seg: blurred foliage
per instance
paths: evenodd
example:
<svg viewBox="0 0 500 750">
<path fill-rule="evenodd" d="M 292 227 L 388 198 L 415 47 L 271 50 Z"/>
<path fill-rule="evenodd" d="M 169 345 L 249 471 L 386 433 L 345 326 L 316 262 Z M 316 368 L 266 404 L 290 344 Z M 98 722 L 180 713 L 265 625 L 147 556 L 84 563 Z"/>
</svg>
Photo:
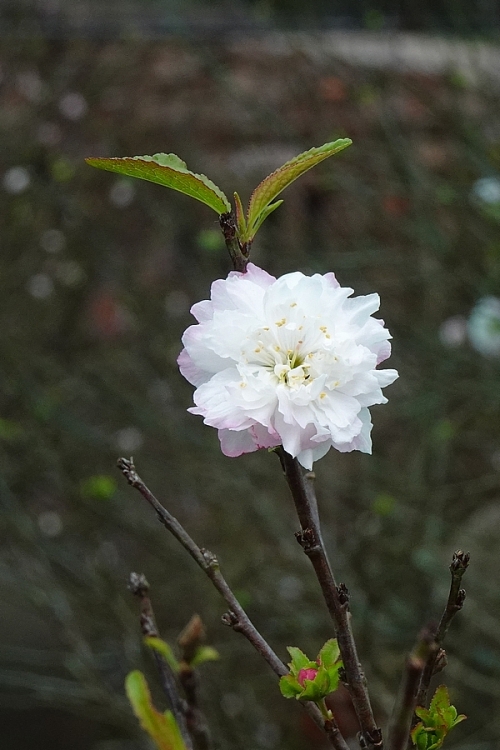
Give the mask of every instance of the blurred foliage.
<svg viewBox="0 0 500 750">
<path fill-rule="evenodd" d="M 264 223 L 252 259 L 273 274 L 335 270 L 341 284 L 382 295 L 381 313 L 395 338 L 391 365 L 401 370 L 386 407 L 374 410 L 374 456 L 330 454 L 315 466 L 326 539 L 339 577 L 351 589 L 354 627 L 380 719 L 388 712 L 405 654 L 422 624 L 439 617 L 448 590 L 448 562 L 457 546 L 471 551 L 467 602 L 449 632 L 447 680 L 454 704 L 471 718 L 450 737 L 449 748 L 496 748 L 500 729 L 500 596 L 495 576 L 500 560 L 500 361 L 477 353 L 466 340 L 466 320 L 479 298 L 500 293 L 499 213 L 473 191 L 478 179 L 497 178 L 500 167 L 499 86 L 495 77 L 468 77 L 459 69 L 415 73 L 395 60 L 391 67 L 349 65 L 320 37 L 234 37 L 215 43 L 171 39 L 163 43 L 20 40 L 2 45 L 0 99 L 1 358 L 0 489 L 0 724 L 9 732 L 10 750 L 37 747 L 114 750 L 146 747 L 123 693 L 124 676 L 134 667 L 152 673 L 141 643 L 136 605 L 125 586 L 130 569 L 147 573 L 162 637 L 170 641 L 194 611 L 200 612 L 220 659 L 203 678 L 204 704 L 220 749 L 304 748 L 315 735 L 292 701 L 282 699 L 272 673 L 244 640 L 219 624 L 224 605 L 205 579 L 113 468 L 118 455 L 133 455 L 141 475 L 200 544 L 215 551 L 241 602 L 283 660 L 291 643 L 312 654 L 333 634 L 311 571 L 293 536 L 297 524 L 276 457 L 263 452 L 231 460 L 221 455 L 216 434 L 187 412 L 193 390 L 178 374 L 176 360 L 192 303 L 207 297 L 211 281 L 229 271 L 227 255 L 215 239 L 216 219 L 206 206 L 160 187 L 90 169 L 83 158 L 171 151 L 183 155 L 196 172 L 208 174 L 229 194 L 236 189 L 244 200 L 267 173 L 306 148 L 349 135 L 355 143 L 342 156 L 308 173 L 283 194 L 284 205 Z M 356 733 L 348 703 L 338 690 L 333 708 L 345 732 Z"/>
</svg>

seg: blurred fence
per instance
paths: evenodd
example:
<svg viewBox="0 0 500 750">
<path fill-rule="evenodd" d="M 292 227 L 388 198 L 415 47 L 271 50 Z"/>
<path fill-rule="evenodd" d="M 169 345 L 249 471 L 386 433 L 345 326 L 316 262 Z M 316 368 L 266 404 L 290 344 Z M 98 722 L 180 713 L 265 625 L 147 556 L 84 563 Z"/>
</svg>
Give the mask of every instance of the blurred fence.
<svg viewBox="0 0 500 750">
<path fill-rule="evenodd" d="M 147 38 L 163 38 L 166 33 L 216 35 L 237 31 L 279 28 L 310 30 L 328 28 L 379 31 L 384 30 L 453 33 L 468 37 L 479 34 L 483 37 L 497 39 L 500 22 L 500 8 L 495 0 L 456 0 L 452 2 L 431 0 L 409 0 L 396 4 L 388 0 L 315 0 L 305 3 L 300 0 L 122 0 L 3 0 L 0 4 L 0 36 L 13 35 L 19 37 L 40 34 L 58 37 L 87 36 L 94 38 L 140 37 Z"/>
</svg>

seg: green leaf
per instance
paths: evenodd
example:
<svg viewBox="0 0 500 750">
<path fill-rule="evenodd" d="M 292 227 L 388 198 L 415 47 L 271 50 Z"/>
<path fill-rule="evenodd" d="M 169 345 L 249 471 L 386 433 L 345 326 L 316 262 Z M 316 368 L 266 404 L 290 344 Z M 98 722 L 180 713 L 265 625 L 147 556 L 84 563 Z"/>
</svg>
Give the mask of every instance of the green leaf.
<svg viewBox="0 0 500 750">
<path fill-rule="evenodd" d="M 340 652 L 337 641 L 336 639 L 329 639 L 320 650 L 318 657 L 320 663 L 327 668 L 333 667 L 338 665 L 339 669 L 341 665 L 340 660 Z"/>
<path fill-rule="evenodd" d="M 170 188 L 190 196 L 206 204 L 220 215 L 231 211 L 230 203 L 222 191 L 210 180 L 204 175 L 191 172 L 184 161 L 174 154 L 158 153 L 152 156 L 121 157 L 113 158 L 87 158 L 86 162 L 90 165 L 100 169 L 106 170 L 153 182 Z"/>
<path fill-rule="evenodd" d="M 302 153 L 283 165 L 263 180 L 254 191 L 250 199 L 247 216 L 247 228 L 245 236 L 239 238 L 247 242 L 251 242 L 260 226 L 268 215 L 280 205 L 282 201 L 272 203 L 276 197 L 298 177 L 327 158 L 337 153 L 352 144 L 351 139 L 345 138 L 314 148 Z"/>
<path fill-rule="evenodd" d="M 238 193 L 236 191 L 234 194 L 235 208 L 235 212 L 236 224 L 238 232 L 239 237 L 245 238 L 246 233 L 247 229 L 246 220 L 243 208 L 242 202 Z"/>
<path fill-rule="evenodd" d="M 148 636 L 143 639 L 144 644 L 153 650 L 164 658 L 174 672 L 179 672 L 179 665 L 174 655 L 171 646 L 158 637 Z"/>
<path fill-rule="evenodd" d="M 450 702 L 449 695 L 446 685 L 440 685 L 436 690 L 430 704 L 430 710 L 431 715 L 437 711 L 451 707 L 450 706 Z"/>
<path fill-rule="evenodd" d="M 205 662 L 218 660 L 220 656 L 216 649 L 210 646 L 201 646 L 197 648 L 194 656 L 190 662 L 190 666 L 194 668 Z"/>
<path fill-rule="evenodd" d="M 282 694 L 285 698 L 295 698 L 298 694 L 302 692 L 303 688 L 299 685 L 293 675 L 289 674 L 280 678 L 279 684 L 280 690 Z"/>
<path fill-rule="evenodd" d="M 297 675 L 300 670 L 311 667 L 317 667 L 316 663 L 311 661 L 299 648 L 295 647 L 287 647 L 287 650 L 292 660 L 293 661 L 289 664 L 292 674 Z"/>
<path fill-rule="evenodd" d="M 279 200 L 270 204 L 262 210 L 252 227 L 251 237 L 250 240 L 251 241 L 266 218 L 284 202 L 283 200 Z"/>
<path fill-rule="evenodd" d="M 437 688 L 431 701 L 429 709 L 417 707 L 414 713 L 422 720 L 412 731 L 411 735 L 413 743 L 417 746 L 418 750 L 437 750 L 442 747 L 445 738 L 452 728 L 466 719 L 465 715 L 458 715 L 455 707 L 451 705 L 448 691 L 446 686 L 442 685 Z"/>
<path fill-rule="evenodd" d="M 139 720 L 142 727 L 155 743 L 158 750 L 186 750 L 185 746 L 176 722 L 171 712 L 160 713 L 153 705 L 149 689 L 143 674 L 137 670 L 128 674 L 125 683 L 126 692 L 135 714 Z"/>
</svg>

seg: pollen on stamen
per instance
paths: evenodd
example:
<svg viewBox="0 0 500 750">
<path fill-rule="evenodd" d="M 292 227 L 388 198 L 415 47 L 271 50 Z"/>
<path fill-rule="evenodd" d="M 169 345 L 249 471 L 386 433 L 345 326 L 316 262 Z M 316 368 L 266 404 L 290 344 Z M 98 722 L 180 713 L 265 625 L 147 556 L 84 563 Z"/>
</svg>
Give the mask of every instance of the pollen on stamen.
<svg viewBox="0 0 500 750">
<path fill-rule="evenodd" d="M 261 348 L 259 347 L 255 348 L 254 351 L 255 353 L 259 353 L 261 352 Z"/>
<path fill-rule="evenodd" d="M 243 381 L 241 383 L 240 381 L 239 387 L 242 388 L 242 389 L 247 387 L 247 383 Z"/>
<path fill-rule="evenodd" d="M 277 327 L 281 327 L 286 324 L 286 318 L 282 318 L 280 321 L 276 321 L 275 324 Z"/>
<path fill-rule="evenodd" d="M 319 330 L 323 332 L 323 333 L 327 333 L 327 327 L 325 326 L 320 326 Z"/>
<path fill-rule="evenodd" d="M 326 392 L 321 392 L 320 395 L 320 399 L 324 399 L 326 396 L 327 395 Z"/>
<path fill-rule="evenodd" d="M 281 351 L 281 347 L 279 345 L 275 345 L 274 348 L 275 351 L 277 352 Z"/>
<path fill-rule="evenodd" d="M 291 309 L 292 308 L 297 306 L 297 304 L 298 303 L 294 302 L 290 304 Z"/>
</svg>

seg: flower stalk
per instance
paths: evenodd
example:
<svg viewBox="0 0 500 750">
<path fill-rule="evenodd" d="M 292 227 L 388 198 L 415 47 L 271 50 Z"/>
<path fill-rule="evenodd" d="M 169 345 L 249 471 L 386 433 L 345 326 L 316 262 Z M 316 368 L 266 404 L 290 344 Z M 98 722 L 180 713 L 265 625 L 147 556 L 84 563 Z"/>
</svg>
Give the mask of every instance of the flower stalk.
<svg viewBox="0 0 500 750">
<path fill-rule="evenodd" d="M 383 746 L 382 733 L 375 720 L 370 701 L 365 677 L 359 659 L 350 623 L 349 600 L 346 586 L 338 586 L 335 580 L 322 537 L 316 499 L 312 483 L 305 478 L 304 473 L 297 460 L 280 447 L 276 451 L 280 459 L 283 470 L 294 501 L 301 528 L 297 535 L 298 540 L 312 564 L 333 623 L 346 675 L 346 682 L 360 726 L 360 745 L 371 750 L 380 750 Z"/>
</svg>

